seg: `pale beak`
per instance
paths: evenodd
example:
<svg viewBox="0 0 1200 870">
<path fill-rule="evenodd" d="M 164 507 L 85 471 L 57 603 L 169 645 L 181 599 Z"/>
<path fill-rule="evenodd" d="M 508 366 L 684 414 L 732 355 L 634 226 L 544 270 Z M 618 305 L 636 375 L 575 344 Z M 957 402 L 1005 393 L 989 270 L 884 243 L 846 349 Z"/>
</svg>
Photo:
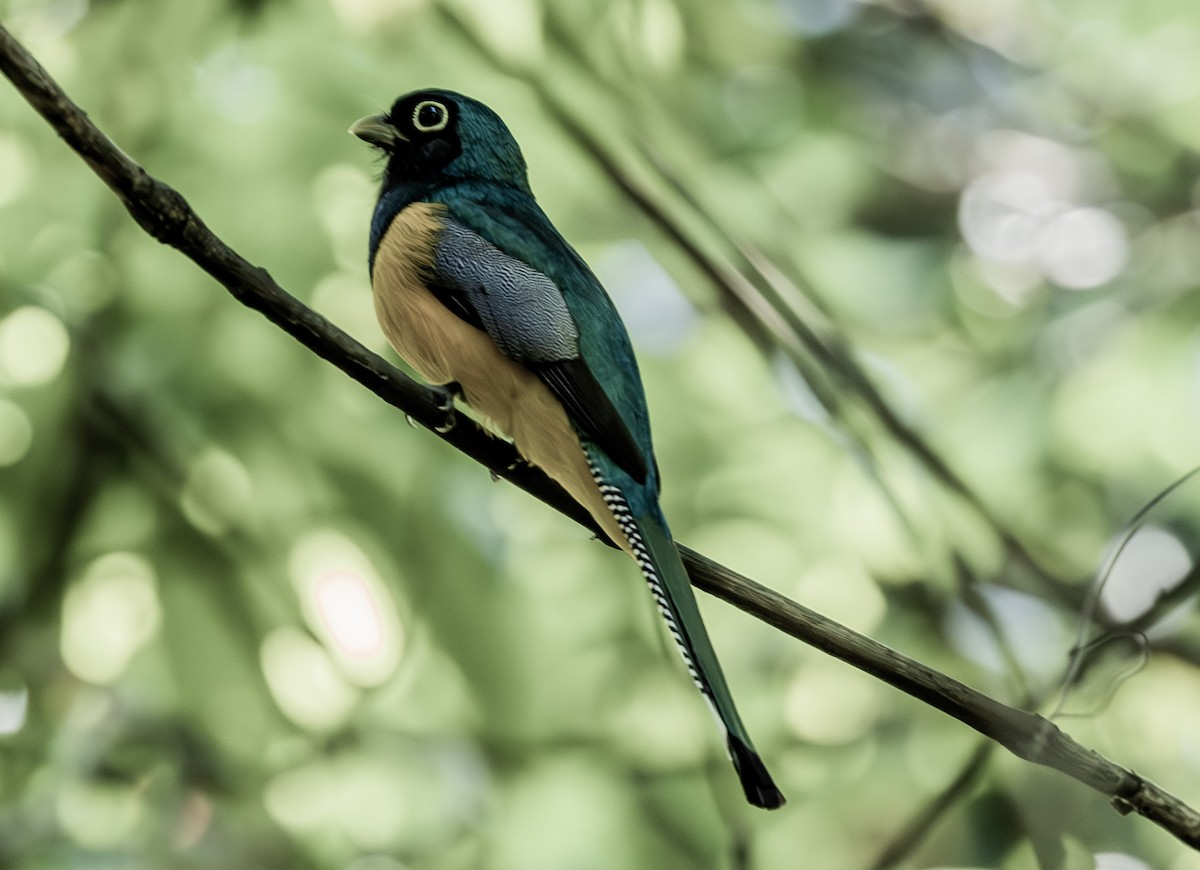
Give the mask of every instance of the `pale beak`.
<svg viewBox="0 0 1200 870">
<path fill-rule="evenodd" d="M 398 141 L 409 141 L 396 128 L 387 121 L 387 116 L 383 114 L 376 114 L 363 117 L 352 124 L 347 132 L 373 145 L 388 150 L 393 150 Z"/>
</svg>

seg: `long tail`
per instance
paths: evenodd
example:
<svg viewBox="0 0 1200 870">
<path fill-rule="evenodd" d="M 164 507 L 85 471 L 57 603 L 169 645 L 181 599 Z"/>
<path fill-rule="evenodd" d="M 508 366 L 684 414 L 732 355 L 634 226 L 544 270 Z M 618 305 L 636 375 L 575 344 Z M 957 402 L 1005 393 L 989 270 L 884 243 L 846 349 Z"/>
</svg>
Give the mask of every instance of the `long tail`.
<svg viewBox="0 0 1200 870">
<path fill-rule="evenodd" d="M 671 538 L 665 522 L 657 508 L 647 515 L 634 517 L 625 499 L 616 487 L 602 483 L 601 491 L 627 540 L 642 573 L 677 645 L 690 675 L 723 727 L 729 754 L 748 801 L 756 806 L 771 810 L 780 807 L 786 802 L 754 747 L 740 718 L 701 618 L 686 571 Z"/>
</svg>

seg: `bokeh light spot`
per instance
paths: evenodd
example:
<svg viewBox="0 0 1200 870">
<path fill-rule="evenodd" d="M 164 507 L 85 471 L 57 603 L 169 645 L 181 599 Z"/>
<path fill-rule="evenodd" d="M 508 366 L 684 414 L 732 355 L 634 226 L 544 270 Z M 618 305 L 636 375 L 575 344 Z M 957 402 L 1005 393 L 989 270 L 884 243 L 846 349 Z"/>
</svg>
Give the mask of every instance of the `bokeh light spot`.
<svg viewBox="0 0 1200 870">
<path fill-rule="evenodd" d="M 1151 609 L 1159 599 L 1186 578 L 1193 569 L 1193 560 L 1184 544 L 1173 534 L 1161 528 L 1148 525 L 1139 529 L 1128 541 L 1114 563 L 1101 591 L 1101 601 L 1111 617 L 1118 622 L 1128 622 L 1138 618 Z"/>
<path fill-rule="evenodd" d="M 1113 214 L 1101 208 L 1079 208 L 1069 210 L 1057 216 L 1048 224 L 1041 242 L 1040 260 L 1048 277 L 1062 287 L 1080 290 L 1098 287 L 1112 280 L 1123 270 L 1129 260 L 1129 244 L 1124 226 Z"/>
<path fill-rule="evenodd" d="M 787 693 L 784 710 L 787 723 L 795 734 L 803 740 L 822 745 L 844 745 L 859 739 L 872 728 L 880 712 L 878 684 L 838 663 L 826 660 L 814 660 L 803 667 L 794 679 Z"/>
<path fill-rule="evenodd" d="M 191 465 L 181 498 L 181 507 L 188 520 L 199 529 L 209 534 L 216 535 L 223 533 L 246 517 L 253 505 L 253 487 L 249 474 L 241 462 L 230 453 L 215 448 L 204 451 Z"/>
<path fill-rule="evenodd" d="M 981 274 L 1003 298 L 1015 303 L 1023 302 L 1028 290 L 1014 293 L 1005 278 L 1013 268 L 1048 279 L 1064 289 L 1084 290 L 1100 286 L 1119 276 L 1130 259 L 1130 245 L 1125 225 L 1108 209 L 1078 204 L 1085 194 L 1083 181 L 1087 177 L 1093 185 L 1103 182 L 1104 174 L 1094 154 L 1075 151 L 1051 140 L 1006 131 L 985 137 L 978 150 L 988 166 L 967 185 L 959 202 L 959 226 L 966 242 L 983 263 L 1008 268 L 1000 270 L 982 268 Z"/>
<path fill-rule="evenodd" d="M 141 818 L 143 806 L 134 789 L 113 785 L 78 782 L 67 782 L 57 792 L 56 812 L 58 821 L 69 837 L 81 846 L 92 849 L 114 849 L 126 844 Z"/>
<path fill-rule="evenodd" d="M 414 815 L 421 814 L 431 798 L 426 782 L 420 789 L 406 788 L 405 777 L 407 766 L 367 752 L 350 750 L 321 761 L 309 763 L 281 773 L 268 783 L 263 797 L 267 811 L 279 824 L 293 831 L 318 831 L 324 834 L 339 833 L 355 844 L 359 850 L 383 850 L 393 848 Z M 410 796 L 421 794 L 421 801 L 413 802 Z"/>
<path fill-rule="evenodd" d="M 66 360 L 70 344 L 68 333 L 60 319 L 46 309 L 36 306 L 25 306 L 17 309 L 0 322 L 0 383 L 5 382 L 18 386 L 35 386 L 47 383 L 57 377 Z"/>
<path fill-rule="evenodd" d="M 269 687 L 279 707 L 291 720 L 304 727 L 315 730 L 331 729 L 341 724 L 357 703 L 358 694 L 340 675 L 323 647 L 298 628 L 288 626 L 273 631 L 264 639 L 261 649 L 261 664 Z"/>
<path fill-rule="evenodd" d="M 395 672 L 404 642 L 404 632 L 390 591 L 383 583 L 365 553 L 347 537 L 331 530 L 321 530 L 309 534 L 294 546 L 289 562 L 291 577 L 310 629 L 323 642 L 344 676 L 357 685 L 372 686 L 380 684 Z"/>
<path fill-rule="evenodd" d="M 867 635 L 874 633 L 886 613 L 886 601 L 876 582 L 855 559 L 831 559 L 812 563 L 795 585 L 793 597 L 829 617 Z"/>
<path fill-rule="evenodd" d="M 1030 170 L 1014 169 L 985 174 L 970 183 L 962 196 L 959 211 L 959 221 L 964 238 L 976 253 L 1004 263 L 1019 263 L 1033 258 L 1038 250 L 1040 229 L 1043 222 L 1054 210 L 1054 198 L 1040 176 Z"/>
<path fill-rule="evenodd" d="M 331 764 L 318 760 L 311 763 L 284 771 L 267 783 L 264 793 L 264 804 L 268 813 L 278 824 L 293 831 L 317 828 L 328 823 L 329 818 L 337 812 L 337 805 L 340 794 L 337 775 Z"/>
<path fill-rule="evenodd" d="M 987 609 L 987 615 L 961 601 L 955 601 L 945 613 L 944 630 L 952 646 L 963 655 L 981 666 L 998 673 L 1005 673 L 1012 663 L 1005 653 L 1010 650 L 1019 664 L 1030 672 L 1051 679 L 1057 675 L 1061 660 L 1061 652 L 1071 643 L 1068 628 L 1060 613 L 1036 596 L 998 585 L 982 584 L 977 587 L 978 598 Z"/>
<path fill-rule="evenodd" d="M 60 647 L 64 663 L 80 679 L 99 685 L 111 684 L 120 677 L 137 651 L 156 634 L 160 621 L 160 606 L 157 593 L 155 572 L 149 561 L 138 554 L 119 552 L 101 556 L 91 563 L 80 580 L 69 588 L 64 602 Z"/>
<path fill-rule="evenodd" d="M 407 817 L 409 797 L 402 781 L 397 780 L 397 770 L 365 754 L 355 754 L 341 763 L 339 781 L 342 792 L 338 817 L 341 828 L 355 844 L 364 849 L 383 849 L 393 844 L 402 831 Z"/>
<path fill-rule="evenodd" d="M 337 647 L 352 656 L 361 657 L 376 654 L 383 646 L 383 630 L 378 607 L 362 576 L 348 570 L 330 572 L 318 579 L 315 588 L 316 603 L 322 619 Z"/>
<path fill-rule="evenodd" d="M 33 427 L 28 417 L 20 407 L 8 400 L 0 398 L 0 467 L 8 466 L 16 463 L 26 454 L 33 441 Z"/>
<path fill-rule="evenodd" d="M 23 684 L 18 685 L 0 687 L 0 736 L 16 734 L 23 728 L 27 718 L 29 697 L 28 688 Z"/>
<path fill-rule="evenodd" d="M 639 54 L 659 69 L 669 69 L 677 67 L 684 53 L 687 31 L 677 5 L 669 0 L 654 0 L 654 2 L 645 2 L 629 7 L 640 11 L 640 20 L 637 27 Z"/>
</svg>

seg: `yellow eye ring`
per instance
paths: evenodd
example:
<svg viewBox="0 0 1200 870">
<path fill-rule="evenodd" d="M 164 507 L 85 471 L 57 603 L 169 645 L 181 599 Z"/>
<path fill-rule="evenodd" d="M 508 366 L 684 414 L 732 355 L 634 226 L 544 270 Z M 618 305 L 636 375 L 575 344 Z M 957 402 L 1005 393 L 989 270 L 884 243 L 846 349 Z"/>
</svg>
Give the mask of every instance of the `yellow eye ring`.
<svg viewBox="0 0 1200 870">
<path fill-rule="evenodd" d="M 415 106 L 412 115 L 412 125 L 417 131 L 427 133 L 442 131 L 447 125 L 449 120 L 449 113 L 445 105 L 439 102 L 431 100 L 424 100 Z"/>
</svg>

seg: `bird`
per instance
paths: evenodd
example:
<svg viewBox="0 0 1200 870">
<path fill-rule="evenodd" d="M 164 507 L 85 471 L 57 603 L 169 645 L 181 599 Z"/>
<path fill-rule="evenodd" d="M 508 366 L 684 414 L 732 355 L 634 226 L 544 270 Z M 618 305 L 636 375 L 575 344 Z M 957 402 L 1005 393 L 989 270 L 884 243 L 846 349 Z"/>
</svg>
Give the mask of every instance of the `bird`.
<svg viewBox="0 0 1200 870">
<path fill-rule="evenodd" d="M 660 484 L 644 390 L 629 336 L 611 299 L 588 266 L 547 217 L 533 195 L 523 154 L 505 122 L 483 103 L 450 90 L 426 88 L 397 98 L 388 111 L 358 119 L 348 131 L 380 151 L 385 162 L 380 193 L 371 219 L 368 263 L 376 313 L 384 334 L 398 354 L 441 395 L 449 415 L 459 398 L 514 444 L 521 456 L 556 480 L 593 518 L 606 535 L 636 562 L 691 677 L 723 729 L 727 751 L 749 804 L 771 810 L 785 802 L 743 725 L 702 620 L 690 583 L 659 503 Z"/>
</svg>

